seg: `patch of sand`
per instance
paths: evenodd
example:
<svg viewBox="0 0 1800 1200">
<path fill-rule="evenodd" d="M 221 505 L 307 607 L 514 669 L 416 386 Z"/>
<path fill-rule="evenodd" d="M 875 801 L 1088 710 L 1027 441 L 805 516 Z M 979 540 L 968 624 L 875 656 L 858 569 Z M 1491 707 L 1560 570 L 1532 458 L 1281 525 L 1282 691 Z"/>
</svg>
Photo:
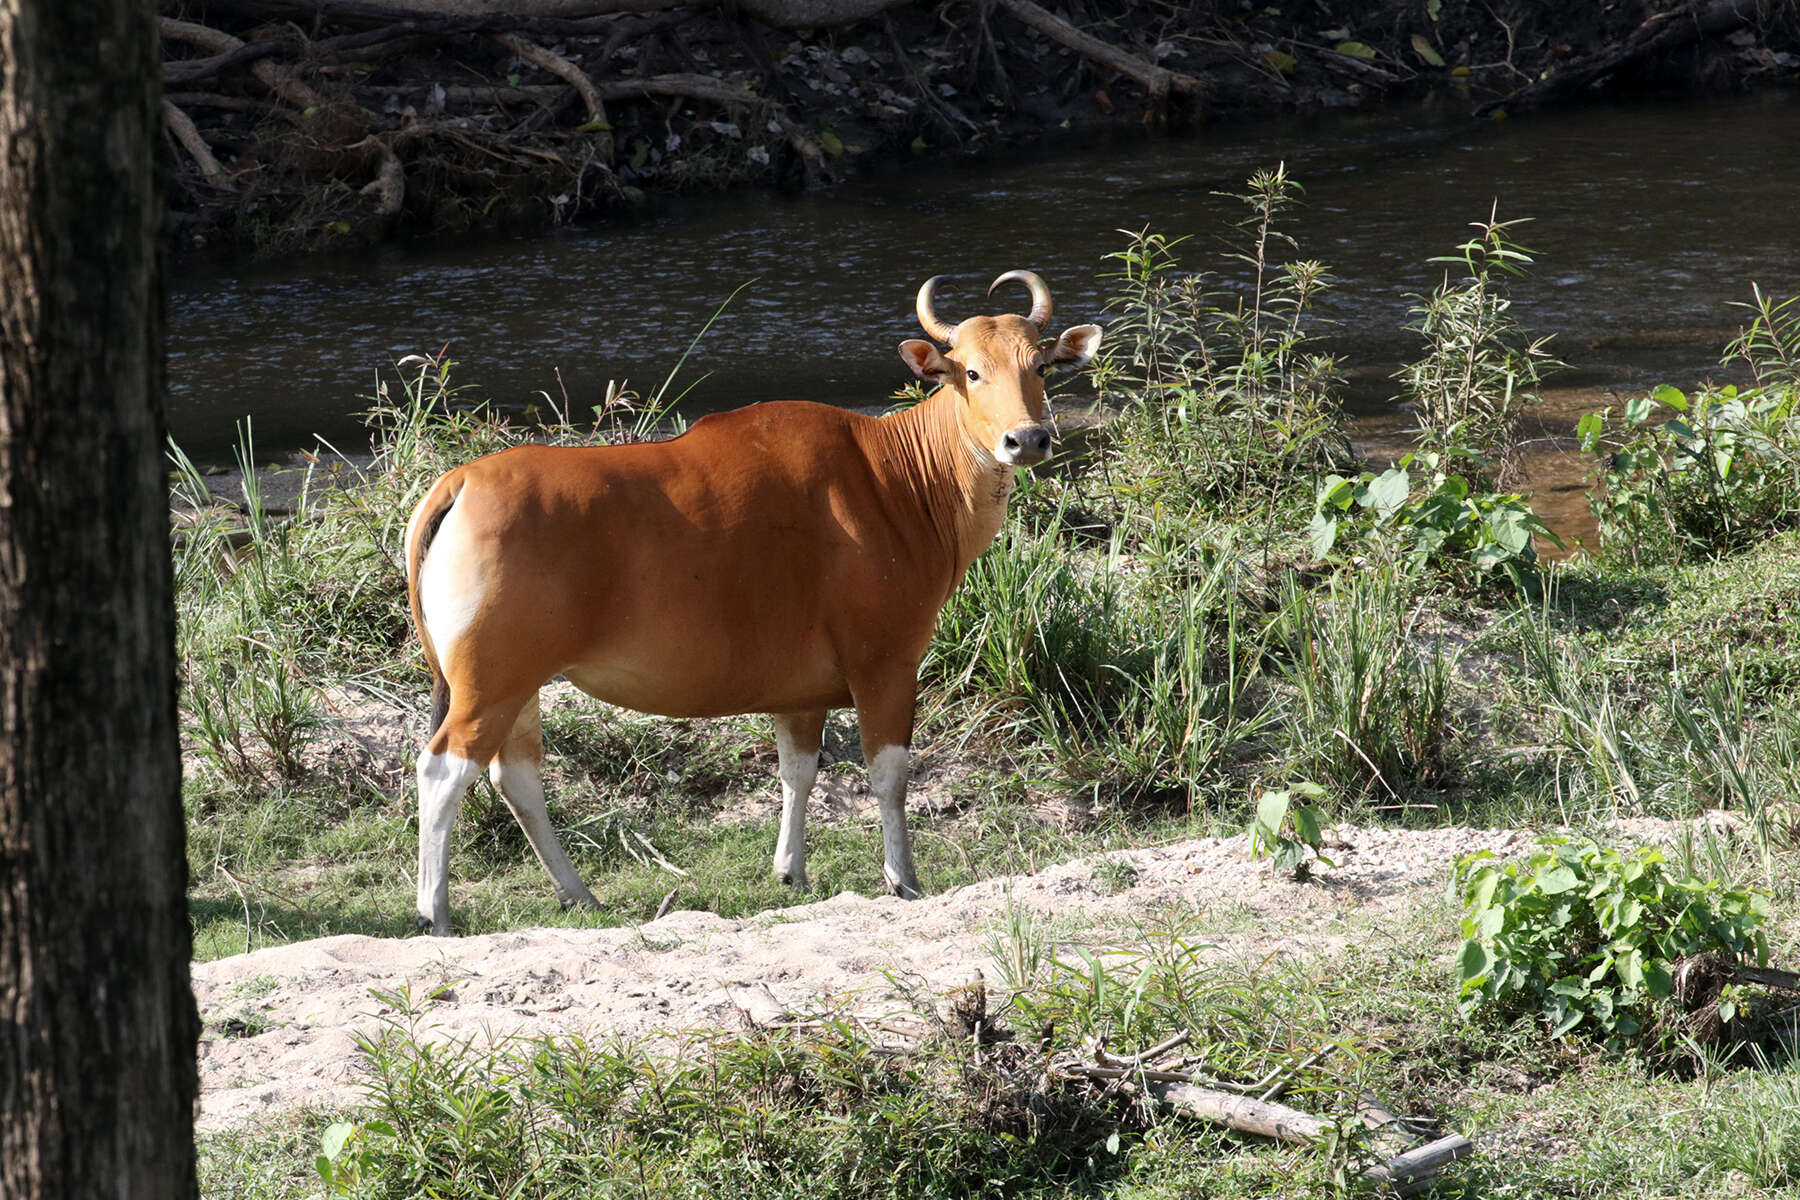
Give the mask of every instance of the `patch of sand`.
<svg viewBox="0 0 1800 1200">
<path fill-rule="evenodd" d="M 860 1011 L 891 1011 L 913 995 L 940 996 L 990 964 L 988 945 L 1012 902 L 1052 919 L 1060 930 L 1106 928 L 1146 914 L 1184 913 L 1195 935 L 1222 954 L 1337 949 L 1440 895 L 1455 855 L 1482 848 L 1515 853 L 1531 844 L 1529 832 L 1456 829 L 1401 831 L 1342 827 L 1330 832 L 1327 853 L 1337 864 L 1301 885 L 1250 859 L 1243 837 L 1204 839 L 1076 861 L 1028 876 L 986 881 L 913 902 L 849 894 L 739 920 L 682 910 L 636 928 L 530 930 L 464 938 L 336 936 L 194 965 L 194 988 L 207 1026 L 237 1032 L 201 1043 L 202 1130 L 214 1130 L 308 1104 L 340 1109 L 361 1100 L 357 1037 L 379 1034 L 383 1007 L 370 991 L 425 993 L 449 985 L 420 1022 L 421 1036 L 458 1040 L 575 1033 L 594 1038 L 742 1028 L 746 1012 L 811 1011 L 847 1004 Z"/>
</svg>

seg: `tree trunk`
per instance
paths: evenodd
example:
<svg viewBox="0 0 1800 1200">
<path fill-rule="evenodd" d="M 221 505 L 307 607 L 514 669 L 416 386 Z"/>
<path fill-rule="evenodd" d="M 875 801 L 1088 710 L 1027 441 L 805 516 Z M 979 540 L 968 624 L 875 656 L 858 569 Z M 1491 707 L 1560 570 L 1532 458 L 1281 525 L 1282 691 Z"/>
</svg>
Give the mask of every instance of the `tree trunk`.
<svg viewBox="0 0 1800 1200">
<path fill-rule="evenodd" d="M 153 169 L 162 127 L 156 13 L 149 0 L 0 0 L 0 506 L 0 1195 L 10 1200 L 195 1197 L 193 1138 L 197 1021 L 190 981 L 167 507 L 162 475 L 162 324 L 158 251 L 162 207 Z"/>
</svg>

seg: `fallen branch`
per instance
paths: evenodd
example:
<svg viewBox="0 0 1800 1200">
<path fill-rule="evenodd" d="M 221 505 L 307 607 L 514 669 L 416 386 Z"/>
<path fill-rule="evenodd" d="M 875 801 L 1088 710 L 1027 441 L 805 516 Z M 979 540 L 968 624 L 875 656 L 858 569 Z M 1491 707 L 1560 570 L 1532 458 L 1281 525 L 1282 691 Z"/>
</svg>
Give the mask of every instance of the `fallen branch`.
<svg viewBox="0 0 1800 1200">
<path fill-rule="evenodd" d="M 1618 49 L 1611 49 L 1565 65 L 1551 74 L 1531 83 L 1503 99 L 1479 106 L 1476 115 L 1485 115 L 1501 107 L 1526 107 L 1573 94 L 1617 71 L 1651 55 L 1676 49 L 1704 38 L 1722 35 L 1752 22 L 1762 6 L 1760 0 L 1694 0 L 1681 10 L 1652 14 Z"/>
<path fill-rule="evenodd" d="M 233 68 L 273 56 L 294 56 L 297 52 L 297 43 L 281 40 L 266 40 L 250 43 L 240 43 L 236 48 L 204 58 L 167 62 L 162 65 L 162 76 L 165 87 L 189 84 L 215 76 Z"/>
<path fill-rule="evenodd" d="M 1166 106 L 1171 93 L 1197 98 L 1207 91 L 1206 81 L 1160 67 L 1083 32 L 1030 0 L 995 0 L 995 6 L 1026 25 L 1063 44 L 1086 58 L 1134 80 L 1144 87 L 1158 107 Z"/>
<path fill-rule="evenodd" d="M 612 80 L 596 85 L 600 96 L 608 101 L 653 96 L 674 97 L 708 101 L 727 106 L 752 107 L 768 104 L 766 99 L 734 85 L 721 82 L 708 76 L 683 73 L 671 73 L 639 78 Z"/>
<path fill-rule="evenodd" d="M 549 104 L 569 95 L 569 89 L 563 84 L 521 84 L 512 86 L 496 85 L 442 85 L 444 106 L 528 104 Z M 404 85 L 367 85 L 356 88 L 356 95 L 384 98 L 423 95 L 431 89 L 425 82 Z"/>
<path fill-rule="evenodd" d="M 1758 967 L 1753 965 L 1739 964 L 1733 968 L 1734 979 L 1738 981 L 1789 990 L 1800 990 L 1800 973 L 1793 972 L 1773 967 Z"/>
<path fill-rule="evenodd" d="M 1380 1187 L 1403 1194 L 1423 1189 L 1434 1175 L 1450 1164 L 1472 1155 L 1476 1149 L 1473 1143 L 1460 1135 L 1450 1135 L 1396 1156 L 1363 1172 L 1363 1178 Z"/>
<path fill-rule="evenodd" d="M 229 54 L 244 48 L 248 44 L 234 36 L 205 26 L 164 17 L 159 20 L 163 39 L 180 41 L 222 54 Z M 251 72 L 274 93 L 303 109 L 320 107 L 324 103 L 319 96 L 287 70 L 264 57 L 253 61 Z"/>
<path fill-rule="evenodd" d="M 855 23 L 909 3 L 914 0 L 610 0 L 509 0 L 501 20 L 571 23 L 625 14 L 653 13 L 679 8 L 733 8 L 763 23 L 786 30 L 826 28 Z M 483 20 L 494 16 L 489 0 L 388 0 L 380 4 L 353 0 L 210 0 L 210 7 L 265 12 L 303 13 L 311 17 L 383 23 L 419 16 Z"/>
<path fill-rule="evenodd" d="M 200 134 L 192 119 L 176 105 L 165 98 L 163 102 L 164 117 L 170 131 L 193 160 L 205 179 L 216 186 L 228 186 L 224 178 L 224 170 Z"/>
<path fill-rule="evenodd" d="M 395 217 L 404 209 L 405 183 L 403 166 L 388 141 L 378 138 L 367 138 L 347 148 L 352 150 L 361 149 L 370 144 L 380 153 L 381 161 L 375 179 L 361 189 L 360 194 L 378 196 L 377 214 L 384 217 Z"/>
<path fill-rule="evenodd" d="M 1319 1140 L 1330 1126 L 1329 1122 L 1281 1104 L 1186 1083 L 1154 1084 L 1148 1091 L 1152 1097 L 1179 1112 L 1233 1129 L 1279 1140 L 1311 1145 Z"/>
<path fill-rule="evenodd" d="M 593 82 L 584 71 L 567 59 L 514 34 L 490 34 L 492 40 L 520 59 L 538 67 L 568 83 L 581 97 L 586 105 L 590 122 L 596 122 L 610 129 L 602 99 Z"/>
<path fill-rule="evenodd" d="M 1332 1123 L 1281 1104 L 1184 1084 L 1152 1086 L 1151 1095 L 1175 1111 L 1238 1131 L 1302 1145 L 1315 1145 L 1332 1127 Z M 1421 1187 L 1444 1167 L 1474 1153 L 1474 1144 L 1460 1135 L 1450 1135 L 1425 1145 L 1396 1155 L 1362 1172 L 1364 1180 L 1403 1194 Z"/>
</svg>

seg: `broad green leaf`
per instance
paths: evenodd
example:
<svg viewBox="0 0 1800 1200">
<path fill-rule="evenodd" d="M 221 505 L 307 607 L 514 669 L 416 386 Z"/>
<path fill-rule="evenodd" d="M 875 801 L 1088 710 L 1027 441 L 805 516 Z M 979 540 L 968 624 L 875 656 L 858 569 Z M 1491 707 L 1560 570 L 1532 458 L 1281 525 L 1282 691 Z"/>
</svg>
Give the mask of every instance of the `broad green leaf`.
<svg viewBox="0 0 1800 1200">
<path fill-rule="evenodd" d="M 1608 410 L 1602 410 L 1595 412 L 1590 412 L 1583 415 L 1578 422 L 1577 429 L 1580 448 L 1583 453 L 1591 453 L 1599 443 L 1605 431 L 1605 414 Z"/>
<path fill-rule="evenodd" d="M 1651 398 L 1680 412 L 1686 412 L 1689 406 L 1688 399 L 1682 391 L 1668 384 L 1663 384 L 1655 388 L 1651 394 Z"/>
<path fill-rule="evenodd" d="M 1329 517 L 1322 513 L 1315 513 L 1308 526 L 1309 549 L 1314 559 L 1322 560 L 1328 557 L 1335 544 L 1338 530 L 1337 518 Z"/>
<path fill-rule="evenodd" d="M 1291 800 L 1290 792 L 1285 790 L 1266 790 L 1258 800 L 1257 823 L 1271 832 L 1279 832 L 1283 826 Z"/>
<path fill-rule="evenodd" d="M 1291 75 L 1299 64 L 1296 57 L 1277 49 L 1271 48 L 1262 52 L 1259 57 L 1259 63 L 1264 69 L 1283 76 Z"/>
<path fill-rule="evenodd" d="M 1539 867 L 1534 877 L 1534 882 L 1539 891 L 1546 895 L 1558 895 L 1578 887 L 1579 879 L 1570 867 L 1559 862 L 1548 862 Z"/>
<path fill-rule="evenodd" d="M 1413 34 L 1410 40 L 1412 48 L 1425 62 L 1434 67 L 1441 68 L 1446 65 L 1442 56 L 1431 44 L 1427 38 L 1420 34 Z"/>
<path fill-rule="evenodd" d="M 1648 419 L 1652 406 L 1651 400 L 1646 397 L 1634 397 L 1627 400 L 1624 405 L 1624 417 L 1629 424 L 1636 425 L 1641 425 Z"/>
<path fill-rule="evenodd" d="M 1457 957 L 1457 964 L 1459 979 L 1465 982 L 1478 979 L 1488 974 L 1494 962 L 1491 952 L 1480 942 L 1472 939 L 1465 942 Z"/>
<path fill-rule="evenodd" d="M 1356 41 L 1344 41 L 1336 44 L 1334 48 L 1338 53 L 1367 60 L 1376 58 L 1377 53 L 1374 49 L 1366 44 Z"/>
<path fill-rule="evenodd" d="M 1315 806 L 1307 805 L 1293 809 L 1293 817 L 1296 836 L 1307 845 L 1316 849 L 1322 841 L 1320 826 L 1320 812 Z"/>
<path fill-rule="evenodd" d="M 1398 468 L 1391 468 L 1367 484 L 1360 499 L 1364 506 L 1375 509 L 1382 516 L 1390 515 L 1406 502 L 1410 494 L 1410 479 L 1406 471 Z"/>
<path fill-rule="evenodd" d="M 341 1153 L 345 1145 L 355 1132 L 355 1125 L 338 1121 L 328 1126 L 321 1138 L 321 1149 L 324 1156 L 334 1161 Z"/>
</svg>

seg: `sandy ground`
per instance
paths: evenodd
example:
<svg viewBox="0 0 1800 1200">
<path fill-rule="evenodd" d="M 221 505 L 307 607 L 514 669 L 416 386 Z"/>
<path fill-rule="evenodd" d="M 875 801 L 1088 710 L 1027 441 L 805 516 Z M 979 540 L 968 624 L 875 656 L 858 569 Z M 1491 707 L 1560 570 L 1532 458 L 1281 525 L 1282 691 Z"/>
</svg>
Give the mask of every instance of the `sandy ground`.
<svg viewBox="0 0 1800 1200">
<path fill-rule="evenodd" d="M 1031 907 L 1066 938 L 1093 942 L 1143 916 L 1183 915 L 1194 938 L 1215 945 L 1217 955 L 1352 948 L 1397 916 L 1442 897 L 1453 857 L 1482 847 L 1513 853 L 1531 844 L 1528 832 L 1475 830 L 1387 831 L 1334 829 L 1326 852 L 1338 865 L 1298 884 L 1249 859 L 1244 838 L 1205 839 L 1063 864 L 1036 875 L 987 881 L 914 902 L 850 894 L 736 921 L 680 909 L 638 928 L 534 930 L 465 938 L 337 936 L 195 965 L 194 985 L 208 1033 L 201 1046 L 202 1130 L 221 1129 L 305 1104 L 341 1108 L 361 1099 L 356 1036 L 378 1034 L 383 1006 L 370 992 L 446 988 L 420 1021 L 422 1036 L 460 1040 L 563 1033 L 637 1038 L 685 1030 L 737 1029 L 778 1015 L 847 1006 L 857 1012 L 890 1012 L 913 996 L 939 997 L 990 965 L 989 947 L 1011 903 Z"/>
</svg>

